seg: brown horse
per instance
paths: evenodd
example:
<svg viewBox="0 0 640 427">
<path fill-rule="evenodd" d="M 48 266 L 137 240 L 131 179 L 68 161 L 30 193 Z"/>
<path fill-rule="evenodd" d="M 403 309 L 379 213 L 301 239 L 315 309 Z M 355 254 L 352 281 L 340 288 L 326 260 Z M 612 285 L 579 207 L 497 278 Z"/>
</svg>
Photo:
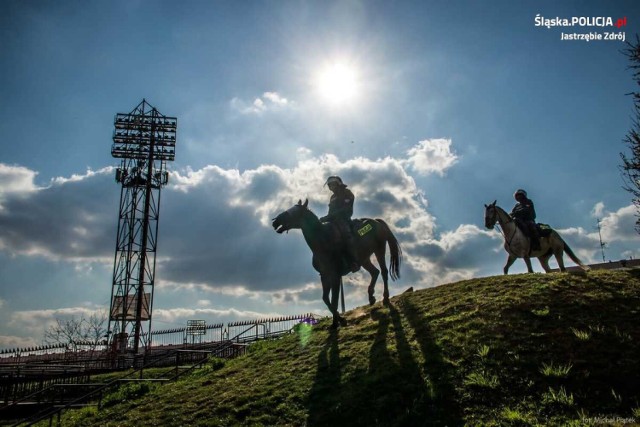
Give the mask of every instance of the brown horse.
<svg viewBox="0 0 640 427">
<path fill-rule="evenodd" d="M 315 214 L 308 209 L 308 199 L 303 204 L 302 201 L 277 216 L 272 223 L 274 230 L 279 233 L 293 229 L 301 229 L 304 237 L 313 254 L 312 265 L 320 273 L 323 289 L 323 300 L 333 315 L 333 327 L 347 323 L 338 313 L 338 301 L 341 277 L 349 273 L 349 269 L 344 263 L 342 257 L 342 250 L 337 247 L 338 237 L 338 232 L 333 225 L 321 222 Z M 384 286 L 383 294 L 385 304 L 389 302 L 388 279 L 390 271 L 392 280 L 398 280 L 402 254 L 400 245 L 387 224 L 382 219 L 361 219 L 359 223 L 357 236 L 355 238 L 355 250 L 358 262 L 372 276 L 368 289 L 370 305 L 375 303 L 374 291 L 376 282 L 380 272 L 373 264 L 370 259 L 371 254 L 375 254 L 379 266 L 382 271 Z M 391 255 L 389 270 L 387 269 L 385 255 L 388 243 Z"/>
</svg>

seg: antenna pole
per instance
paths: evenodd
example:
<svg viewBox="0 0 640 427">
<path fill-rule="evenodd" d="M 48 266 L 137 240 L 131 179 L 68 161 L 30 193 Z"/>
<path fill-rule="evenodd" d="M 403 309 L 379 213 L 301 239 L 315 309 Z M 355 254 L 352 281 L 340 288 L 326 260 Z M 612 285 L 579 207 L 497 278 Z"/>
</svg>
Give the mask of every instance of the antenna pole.
<svg viewBox="0 0 640 427">
<path fill-rule="evenodd" d="M 597 225 L 599 236 L 600 245 L 602 256 L 602 257 L 603 262 L 607 262 L 605 260 L 605 255 L 604 248 L 606 247 L 607 243 L 602 241 L 601 228 L 601 222 L 599 218 L 597 220 Z"/>
</svg>

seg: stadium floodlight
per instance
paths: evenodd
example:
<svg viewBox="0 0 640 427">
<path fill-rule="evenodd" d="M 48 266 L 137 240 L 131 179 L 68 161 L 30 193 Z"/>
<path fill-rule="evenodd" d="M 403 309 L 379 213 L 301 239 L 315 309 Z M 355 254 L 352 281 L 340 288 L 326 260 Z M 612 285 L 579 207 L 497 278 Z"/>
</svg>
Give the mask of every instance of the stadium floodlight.
<svg viewBox="0 0 640 427">
<path fill-rule="evenodd" d="M 119 363 L 128 363 L 127 356 L 133 356 L 134 361 L 150 347 L 152 311 L 161 188 L 169 183 L 166 162 L 175 160 L 177 118 L 165 116 L 144 100 L 129 113 L 116 114 L 114 121 L 112 156 L 121 160 L 121 164 L 115 171 L 116 182 L 121 185 L 121 192 L 114 264 L 108 334 L 113 351 L 117 354 Z"/>
</svg>

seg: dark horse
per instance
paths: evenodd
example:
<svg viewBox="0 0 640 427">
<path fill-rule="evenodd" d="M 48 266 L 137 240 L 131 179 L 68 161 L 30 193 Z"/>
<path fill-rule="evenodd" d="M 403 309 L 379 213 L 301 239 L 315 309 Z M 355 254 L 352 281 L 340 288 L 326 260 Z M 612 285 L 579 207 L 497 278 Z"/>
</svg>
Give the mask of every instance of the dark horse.
<svg viewBox="0 0 640 427">
<path fill-rule="evenodd" d="M 337 248 L 338 232 L 332 224 L 321 223 L 316 215 L 308 209 L 308 199 L 303 204 L 302 201 L 277 216 L 272 223 L 274 230 L 279 233 L 293 229 L 301 229 L 304 237 L 313 254 L 312 265 L 320 273 L 323 290 L 323 300 L 333 315 L 333 327 L 346 323 L 338 313 L 338 301 L 341 277 L 350 273 L 348 267 L 344 265 L 342 258 L 342 250 Z M 399 278 L 399 272 L 402 255 L 400 245 L 387 224 L 382 219 L 359 219 L 358 235 L 355 239 L 355 249 L 358 263 L 371 274 L 371 279 L 368 289 L 370 305 L 375 303 L 374 291 L 376 282 L 380 272 L 373 264 L 370 259 L 371 254 L 375 254 L 379 266 L 382 271 L 384 286 L 384 303 L 389 301 L 388 276 L 390 271 L 392 280 Z M 387 269 L 385 257 L 387 243 L 391 252 L 390 270 Z M 331 292 L 331 301 L 328 297 Z"/>
</svg>

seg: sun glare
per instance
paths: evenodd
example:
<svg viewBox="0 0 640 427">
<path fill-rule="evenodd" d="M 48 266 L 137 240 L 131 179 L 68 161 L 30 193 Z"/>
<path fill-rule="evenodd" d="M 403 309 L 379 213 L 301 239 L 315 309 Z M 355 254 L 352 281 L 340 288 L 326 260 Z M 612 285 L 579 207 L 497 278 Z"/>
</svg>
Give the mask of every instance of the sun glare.
<svg viewBox="0 0 640 427">
<path fill-rule="evenodd" d="M 350 101 L 356 96 L 358 83 L 357 76 L 354 68 L 338 63 L 326 67 L 320 71 L 317 84 L 319 92 L 325 99 L 334 104 L 341 104 Z"/>
</svg>

